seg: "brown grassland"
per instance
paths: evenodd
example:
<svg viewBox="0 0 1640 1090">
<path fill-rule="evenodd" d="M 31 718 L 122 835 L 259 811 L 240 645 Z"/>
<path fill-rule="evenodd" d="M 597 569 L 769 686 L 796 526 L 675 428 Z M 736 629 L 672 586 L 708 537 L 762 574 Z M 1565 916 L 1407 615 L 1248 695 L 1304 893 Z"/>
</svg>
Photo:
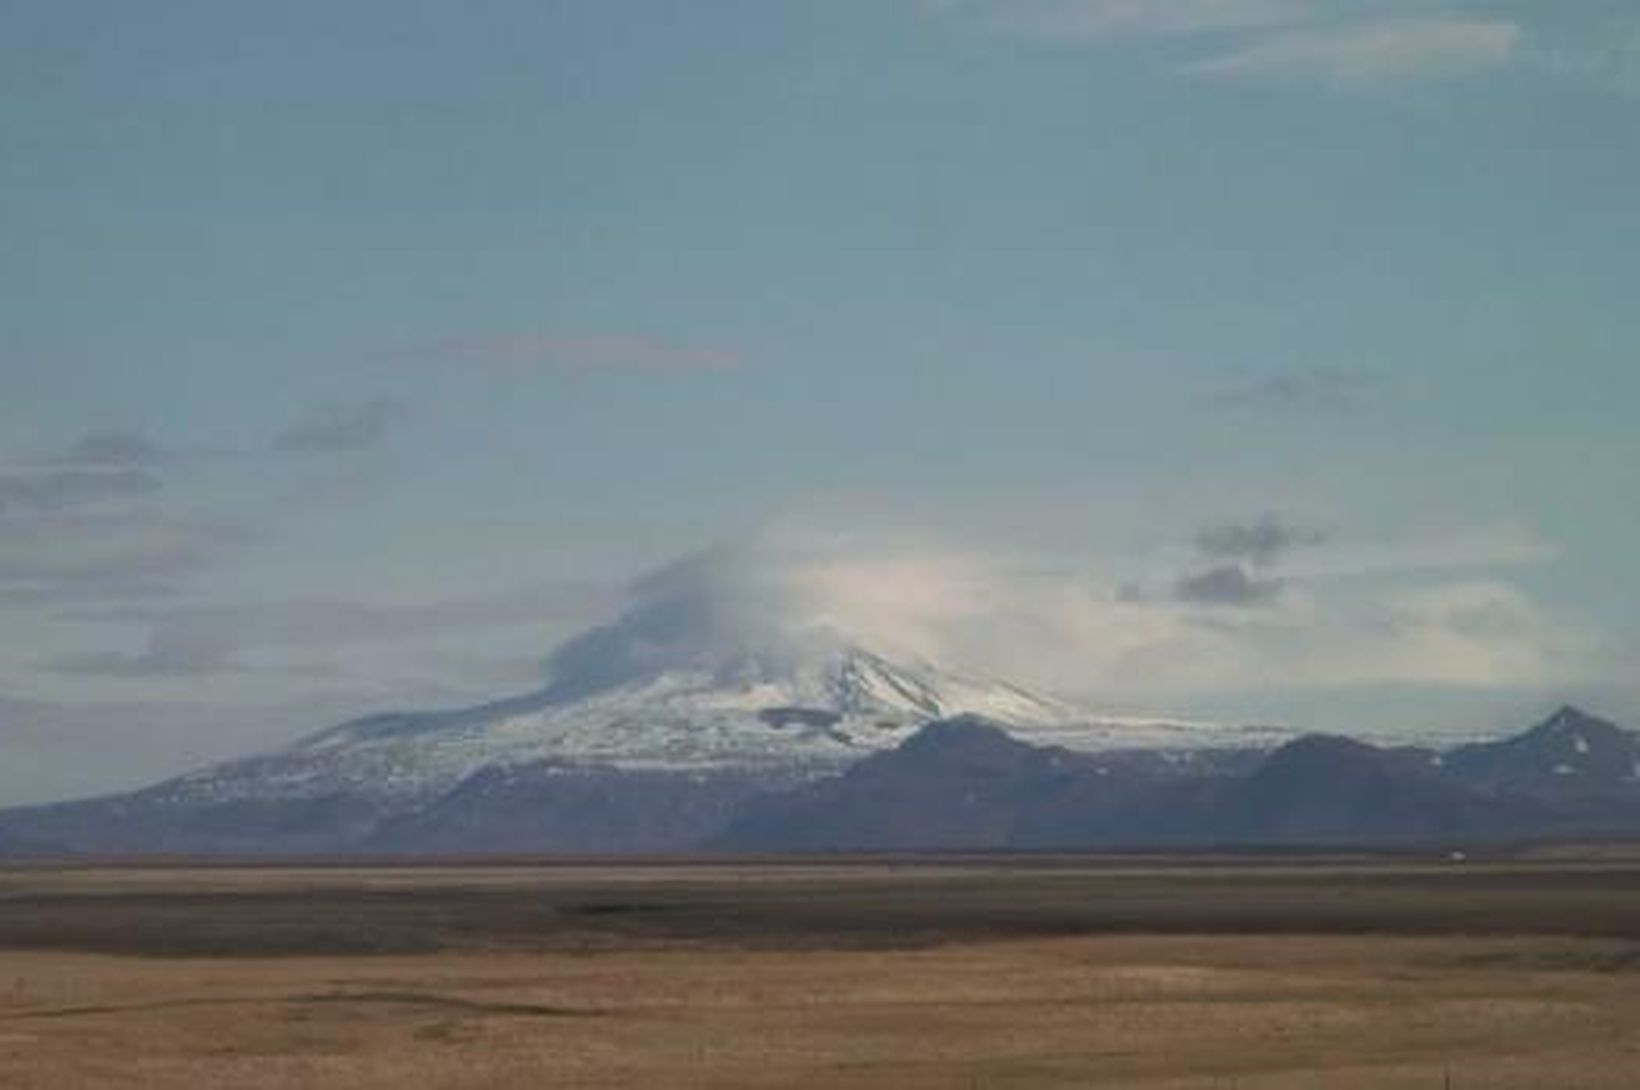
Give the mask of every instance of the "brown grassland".
<svg viewBox="0 0 1640 1090">
<path fill-rule="evenodd" d="M 1566 852 L 1495 860 L 995 858 L 667 863 L 523 861 L 480 865 L 119 865 L 0 868 L 0 1087 L 876 1087 L 1429 1088 L 1640 1088 L 1640 858 L 1624 852 Z"/>
</svg>

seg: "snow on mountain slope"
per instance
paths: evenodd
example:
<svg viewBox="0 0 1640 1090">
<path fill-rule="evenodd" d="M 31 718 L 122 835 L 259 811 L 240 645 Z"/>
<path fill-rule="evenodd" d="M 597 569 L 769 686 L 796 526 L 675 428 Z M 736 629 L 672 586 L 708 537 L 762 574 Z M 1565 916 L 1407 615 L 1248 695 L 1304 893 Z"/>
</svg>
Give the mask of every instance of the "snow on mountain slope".
<svg viewBox="0 0 1640 1090">
<path fill-rule="evenodd" d="M 527 765 L 706 775 L 722 772 L 766 774 L 788 780 L 836 771 L 871 753 L 895 747 L 931 720 L 967 713 L 987 718 L 1034 742 L 1084 748 L 1248 746 L 1271 743 L 1261 735 L 1203 725 L 1091 717 L 1075 707 L 1008 684 L 957 674 L 910 655 L 880 655 L 787 592 L 789 588 L 752 583 L 706 556 L 672 567 L 639 583 L 633 604 L 610 624 L 587 631 L 560 646 L 548 664 L 548 684 L 535 693 L 470 709 L 371 716 L 312 736 L 283 752 L 236 761 L 175 780 L 159 789 L 179 801 L 212 802 L 281 798 L 361 797 L 410 804 L 448 790 L 482 768 Z"/>
<path fill-rule="evenodd" d="M 665 669 L 569 699 L 555 698 L 552 689 L 507 702 L 456 712 L 376 716 L 322 732 L 282 753 L 236 761 L 175 781 L 175 788 L 192 797 L 314 796 L 343 792 L 385 797 L 421 797 L 448 788 L 484 766 L 548 762 L 565 766 L 704 773 L 725 770 L 811 775 L 839 769 L 872 752 L 894 747 L 930 720 L 967 711 L 1023 728 L 1048 728 L 1076 720 L 1074 709 L 1010 686 L 955 677 L 931 667 L 906 668 L 856 647 L 837 647 L 813 658 L 783 662 L 777 671 L 766 661 L 743 658 L 715 669 Z"/>
</svg>

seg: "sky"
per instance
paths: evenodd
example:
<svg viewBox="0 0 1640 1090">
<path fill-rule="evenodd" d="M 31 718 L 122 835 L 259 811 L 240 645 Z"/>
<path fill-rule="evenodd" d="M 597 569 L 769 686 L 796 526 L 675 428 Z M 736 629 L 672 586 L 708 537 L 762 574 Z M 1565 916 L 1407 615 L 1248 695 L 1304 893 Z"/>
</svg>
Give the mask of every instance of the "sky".
<svg viewBox="0 0 1640 1090">
<path fill-rule="evenodd" d="M 1565 699 L 1640 726 L 1640 359 L 1640 16 L 1627 0 L 1485 3 L 1450 0 L 422 0 L 0 0 L 0 805 L 112 790 L 294 739 L 352 714 L 474 701 L 535 687 L 556 644 L 619 609 L 643 574 L 703 553 L 802 582 L 815 609 L 881 643 L 1111 710 L 1346 731 L 1517 729 Z"/>
</svg>

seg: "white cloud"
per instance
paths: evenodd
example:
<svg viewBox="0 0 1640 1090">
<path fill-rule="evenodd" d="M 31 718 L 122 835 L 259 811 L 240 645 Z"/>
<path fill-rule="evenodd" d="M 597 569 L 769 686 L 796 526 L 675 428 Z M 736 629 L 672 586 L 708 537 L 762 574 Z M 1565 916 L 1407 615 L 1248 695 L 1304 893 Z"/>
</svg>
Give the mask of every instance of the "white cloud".
<svg viewBox="0 0 1640 1090">
<path fill-rule="evenodd" d="M 1022 608 L 1037 611 L 1039 635 L 1030 654 L 1021 645 L 978 647 L 1023 680 L 1097 700 L 1104 696 L 1162 707 L 1204 691 L 1264 694 L 1365 685 L 1418 684 L 1479 688 L 1508 685 L 1551 685 L 1574 678 L 1580 653 L 1589 641 L 1576 627 L 1544 609 L 1519 588 L 1505 582 L 1453 580 L 1418 588 L 1354 593 L 1324 584 L 1287 592 L 1273 608 L 1230 615 L 1179 602 L 1120 602 L 1062 587 L 1055 606 L 1048 587 L 1022 598 Z M 1026 627 L 1017 624 L 992 630 L 1023 633 Z"/>
<path fill-rule="evenodd" d="M 1500 581 L 1460 581 L 1397 595 L 1388 602 L 1386 631 L 1391 638 L 1365 644 L 1359 657 L 1340 663 L 1335 673 L 1353 672 L 1360 681 L 1405 681 L 1482 686 L 1516 684 L 1547 684 L 1554 681 L 1560 658 L 1580 641 L 1575 635 L 1551 617 L 1520 589 Z"/>
<path fill-rule="evenodd" d="M 1388 19 L 1317 28 L 1290 29 L 1252 40 L 1232 53 L 1187 66 L 1188 73 L 1211 78 L 1283 81 L 1316 80 L 1338 84 L 1368 84 L 1395 80 L 1461 76 L 1507 64 L 1515 56 L 1523 35 L 1518 24 L 1506 20 L 1429 17 Z"/>
<path fill-rule="evenodd" d="M 1389 0 L 1168 0 L 925 0 L 926 11 L 966 20 L 1001 33 L 1059 44 L 1106 43 L 1119 40 L 1178 38 L 1202 39 L 1225 51 L 1185 65 L 1182 71 L 1202 78 L 1283 81 L 1319 81 L 1343 85 L 1365 85 L 1402 80 L 1463 76 L 1512 62 L 1524 55 L 1522 26 L 1514 20 L 1442 13 L 1427 4 L 1424 14 L 1408 14 L 1409 5 Z"/>
<path fill-rule="evenodd" d="M 1344 564 L 1348 578 L 1287 578 L 1281 594 L 1256 610 L 1229 610 L 1164 594 L 1124 594 L 1115 571 L 1049 566 L 1005 552 L 952 548 L 923 536 L 846 540 L 785 536 L 778 542 L 721 555 L 712 578 L 732 585 L 744 569 L 760 589 L 778 583 L 786 623 L 830 623 L 888 654 L 915 654 L 953 667 L 1111 706 L 1143 706 L 1164 712 L 1203 692 L 1277 693 L 1367 684 L 1432 684 L 1449 686 L 1550 685 L 1578 677 L 1589 640 L 1575 625 L 1543 608 L 1519 587 L 1495 574 L 1481 578 L 1461 566 L 1424 568 L 1414 546 L 1382 559 L 1387 569 L 1367 580 Z M 1458 546 L 1438 542 L 1429 552 L 1443 563 L 1457 558 Z M 776 600 L 760 593 L 725 591 L 738 603 Z"/>
</svg>

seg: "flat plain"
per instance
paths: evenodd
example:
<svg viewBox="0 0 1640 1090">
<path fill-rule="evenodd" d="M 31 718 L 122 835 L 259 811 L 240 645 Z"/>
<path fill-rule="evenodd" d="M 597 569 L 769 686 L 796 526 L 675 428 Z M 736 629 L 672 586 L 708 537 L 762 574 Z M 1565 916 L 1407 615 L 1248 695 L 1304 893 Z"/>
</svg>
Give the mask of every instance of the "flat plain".
<svg viewBox="0 0 1640 1090">
<path fill-rule="evenodd" d="M 0 868 L 0 1086 L 747 1087 L 1566 1088 L 1631 1088 L 1640 1084 L 1640 855 L 1608 848 L 1456 862 L 1438 857 L 1011 857 L 713 861 L 523 860 L 484 863 L 133 864 Z"/>
</svg>

